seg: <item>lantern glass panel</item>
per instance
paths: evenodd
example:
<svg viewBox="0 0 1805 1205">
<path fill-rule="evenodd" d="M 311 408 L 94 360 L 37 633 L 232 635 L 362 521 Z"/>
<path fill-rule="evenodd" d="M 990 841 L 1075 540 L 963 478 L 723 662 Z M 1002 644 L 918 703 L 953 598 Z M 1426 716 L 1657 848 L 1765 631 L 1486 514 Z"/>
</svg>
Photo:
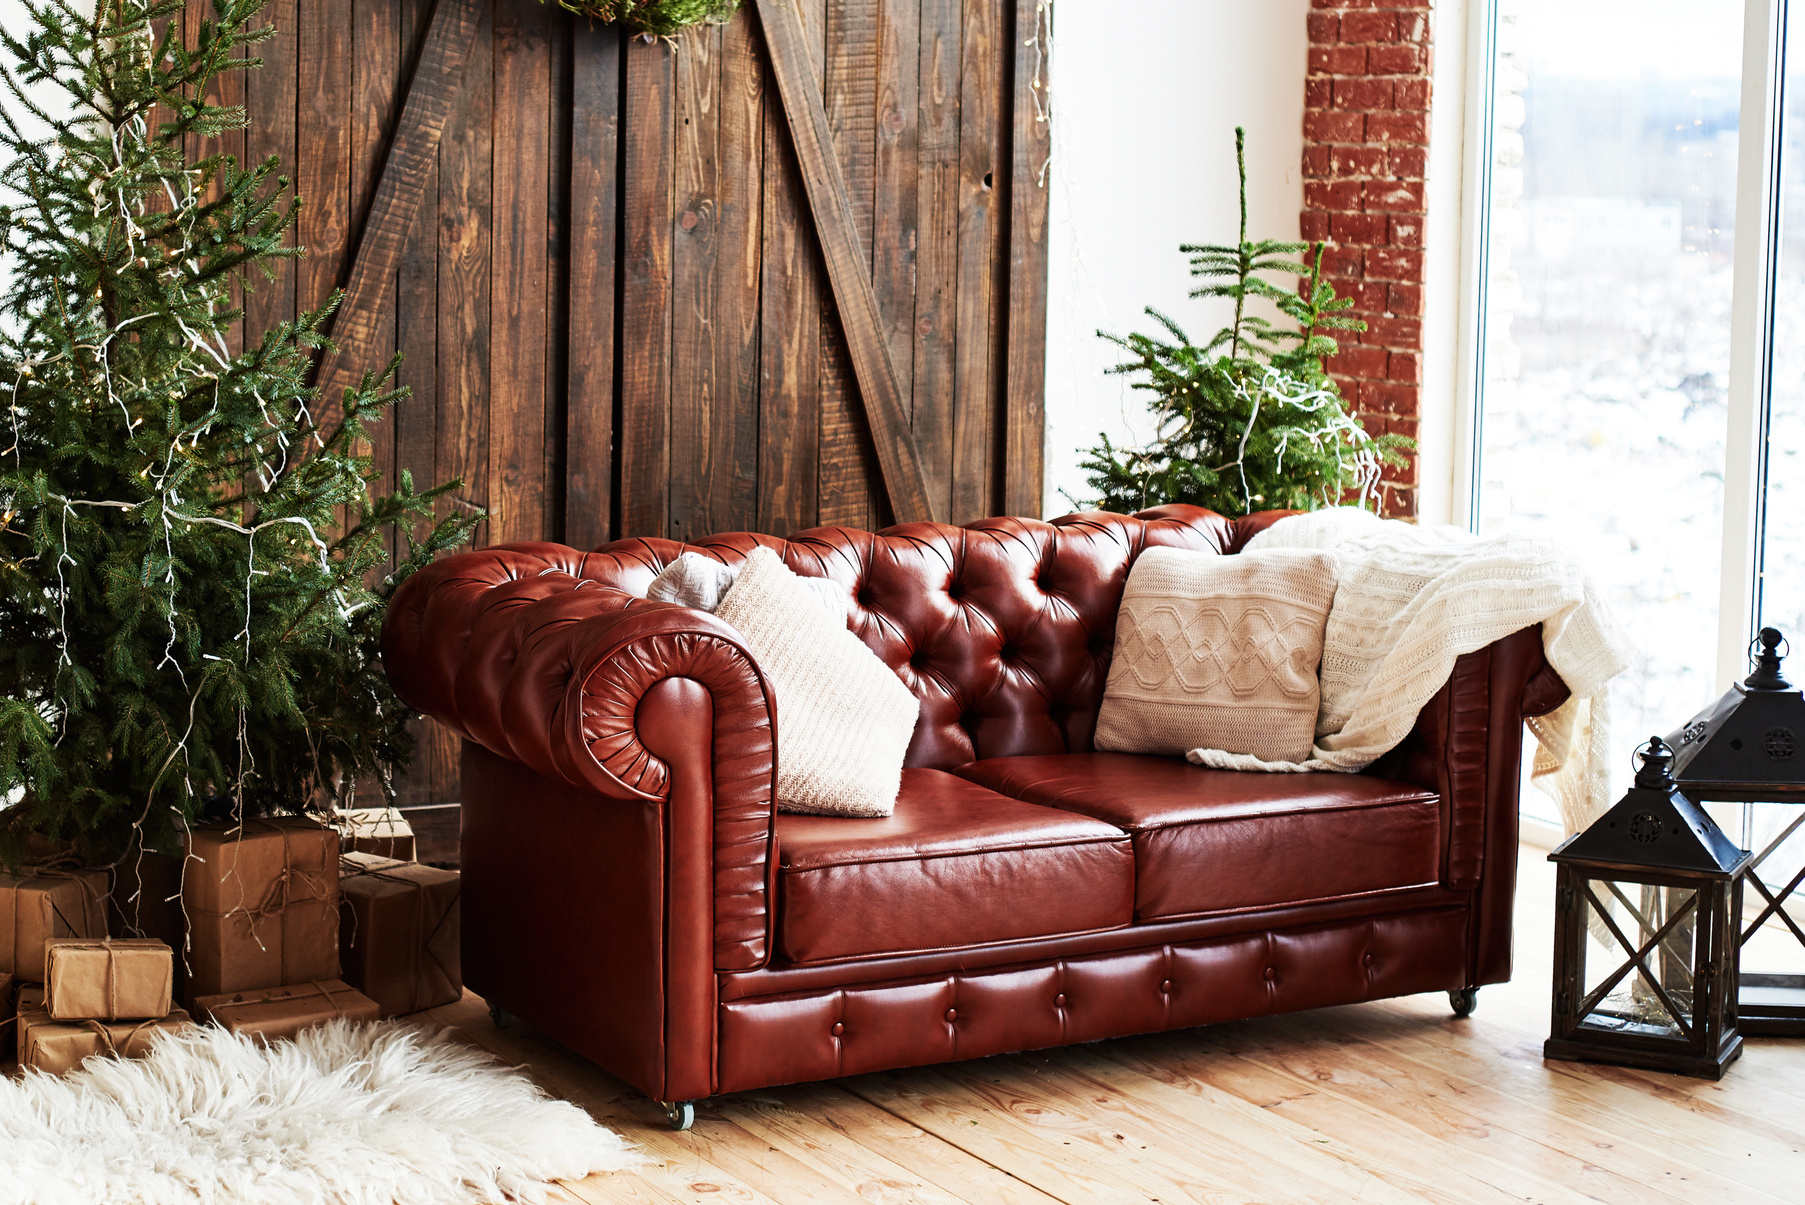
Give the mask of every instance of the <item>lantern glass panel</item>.
<svg viewBox="0 0 1805 1205">
<path fill-rule="evenodd" d="M 1580 1024 L 1584 1028 L 1662 1038 L 1689 1039 L 1694 1025 L 1694 970 L 1696 959 L 1698 896 L 1694 889 L 1585 878 L 1582 899 L 1588 936 L 1581 979 L 1583 993 Z"/>
<path fill-rule="evenodd" d="M 1761 803 L 1735 806 L 1746 810 L 1744 844 L 1757 852 L 1749 873 L 1743 915 L 1745 925 L 1741 962 L 1744 973 L 1805 973 L 1805 916 L 1805 809 L 1795 804 Z"/>
</svg>

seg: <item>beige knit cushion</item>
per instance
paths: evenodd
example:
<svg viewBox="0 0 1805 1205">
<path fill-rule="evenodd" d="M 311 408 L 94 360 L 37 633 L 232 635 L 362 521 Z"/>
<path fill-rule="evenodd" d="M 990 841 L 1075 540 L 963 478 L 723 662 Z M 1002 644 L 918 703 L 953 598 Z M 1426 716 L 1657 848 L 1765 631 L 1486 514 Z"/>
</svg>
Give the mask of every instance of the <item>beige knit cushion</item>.
<svg viewBox="0 0 1805 1205">
<path fill-rule="evenodd" d="M 887 817 L 893 812 L 900 785 L 900 774 L 918 713 L 918 700 L 896 674 L 843 624 L 830 616 L 814 593 L 767 547 L 753 550 L 714 613 L 737 630 L 769 683 L 776 706 L 779 811 L 862 817 Z"/>
<path fill-rule="evenodd" d="M 1320 695 L 1318 673 L 1326 621 L 1336 591 L 1336 561 L 1332 553 L 1291 549 L 1226 555 L 1153 547 L 1140 554 L 1127 580 L 1095 736 L 1097 749 L 1178 756 L 1199 747 L 1253 755 L 1267 761 L 1302 761 L 1311 753 Z"/>
</svg>

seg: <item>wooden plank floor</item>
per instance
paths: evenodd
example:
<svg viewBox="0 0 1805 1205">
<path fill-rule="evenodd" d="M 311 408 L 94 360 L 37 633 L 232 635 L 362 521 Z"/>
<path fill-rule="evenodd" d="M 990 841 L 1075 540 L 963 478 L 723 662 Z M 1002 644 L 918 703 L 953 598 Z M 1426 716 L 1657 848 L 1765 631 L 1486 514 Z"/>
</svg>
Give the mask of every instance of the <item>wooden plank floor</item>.
<svg viewBox="0 0 1805 1205">
<path fill-rule="evenodd" d="M 1515 982 L 1483 989 L 1475 1016 L 1456 1021 L 1439 994 L 724 1097 L 702 1103 L 693 1132 L 672 1134 L 656 1108 L 633 1090 L 518 1023 L 497 1030 L 476 996 L 425 1015 L 527 1069 L 549 1090 L 580 1105 L 659 1159 L 658 1166 L 557 1186 L 560 1205 L 612 1202 L 1000 1202 L 1422 1203 L 1583 1202 L 1626 1203 L 1805 1203 L 1805 1040 L 1753 1039 L 1722 1083 L 1541 1060 L 1549 1000 L 1553 877 L 1541 851 L 1525 848 L 1521 865 Z"/>
</svg>

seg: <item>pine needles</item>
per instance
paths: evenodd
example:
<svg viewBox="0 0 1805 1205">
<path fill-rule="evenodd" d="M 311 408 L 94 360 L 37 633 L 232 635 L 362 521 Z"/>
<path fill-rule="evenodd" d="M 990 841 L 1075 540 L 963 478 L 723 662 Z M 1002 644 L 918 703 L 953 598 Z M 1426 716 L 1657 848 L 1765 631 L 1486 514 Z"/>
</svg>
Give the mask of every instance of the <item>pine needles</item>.
<svg viewBox="0 0 1805 1205">
<path fill-rule="evenodd" d="M 740 0 L 557 0 L 560 6 L 572 12 L 606 24 L 620 24 L 651 39 L 672 38 L 686 28 L 701 23 L 719 24 L 728 21 L 738 9 Z"/>
<path fill-rule="evenodd" d="M 237 57 L 274 30 L 251 24 L 265 0 L 218 0 L 187 46 L 178 34 L 182 0 L 102 0 L 91 18 L 64 0 L 24 0 L 32 28 L 0 33 L 8 65 L 0 76 L 0 186 L 15 204 L 0 210 L 0 250 L 12 282 L 0 305 L 0 756 L 0 863 L 15 860 L 28 833 L 77 842 L 88 857 L 109 860 L 131 843 L 162 849 L 202 810 L 294 811 L 406 762 L 408 716 L 378 664 L 382 608 L 397 581 L 441 551 L 467 541 L 481 514 L 432 515 L 459 482 L 417 493 L 407 474 L 386 494 L 365 451 L 370 425 L 405 394 L 391 387 L 395 362 L 345 392 L 342 423 L 322 430 L 309 377 L 338 297 L 233 347 L 229 335 L 244 318 L 231 289 L 251 289 L 301 250 L 287 241 L 300 206 L 274 158 L 247 168 L 223 153 L 190 162 L 184 146 L 247 125 L 246 111 L 206 99 L 223 71 L 256 69 L 259 59 Z M 44 89 L 61 89 L 69 116 L 32 103 Z M 401 548 L 393 575 L 375 582 L 393 541 Z M 26 134 L 25 114 L 54 131 L 47 141 Z"/>
<path fill-rule="evenodd" d="M 1401 465 L 1414 442 L 1392 433 L 1373 437 L 1348 410 L 1321 362 L 1339 351 L 1330 331 L 1363 331 L 1366 324 L 1345 314 L 1352 300 L 1339 298 L 1322 275 L 1324 244 L 1248 239 L 1244 130 L 1235 129 L 1241 224 L 1237 244 L 1183 245 L 1193 275 L 1204 281 L 1189 296 L 1231 300 L 1233 321 L 1200 348 L 1169 315 L 1147 308 L 1165 335 L 1097 333 L 1130 353 L 1112 372 L 1139 376 L 1133 387 L 1153 393 L 1156 437 L 1141 448 L 1115 448 L 1105 433 L 1081 464 L 1102 508 L 1131 512 L 1167 502 L 1192 503 L 1235 517 L 1259 509 L 1314 509 L 1351 500 L 1376 506 L 1384 465 Z M 1292 326 L 1281 325 L 1251 311 L 1248 302 L 1266 298 Z M 1281 284 L 1272 277 L 1302 279 Z"/>
</svg>

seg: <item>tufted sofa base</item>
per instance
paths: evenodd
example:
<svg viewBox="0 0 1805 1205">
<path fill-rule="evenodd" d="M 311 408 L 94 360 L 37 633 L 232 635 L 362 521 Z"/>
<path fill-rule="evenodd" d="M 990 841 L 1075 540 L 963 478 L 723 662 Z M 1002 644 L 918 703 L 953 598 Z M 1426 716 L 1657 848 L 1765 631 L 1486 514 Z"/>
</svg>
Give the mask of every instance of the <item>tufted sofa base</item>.
<svg viewBox="0 0 1805 1205">
<path fill-rule="evenodd" d="M 1464 986 L 1466 909 L 1444 906 L 1338 922 L 994 968 L 726 1001 L 719 1006 L 717 1091 L 728 1092 L 1041 1048 Z"/>
<path fill-rule="evenodd" d="M 1093 741 L 1124 584 L 1140 551 L 1158 545 L 1233 556 L 1280 512 L 1230 519 L 1171 505 L 1130 517 L 1106 514 L 803 532 L 787 540 L 734 532 L 689 544 L 634 538 L 589 553 L 549 543 L 502 546 L 445 558 L 411 576 L 396 594 L 384 626 L 383 662 L 400 696 L 463 736 L 464 969 L 471 988 L 658 1100 L 681 1101 L 727 1092 L 1501 981 L 1509 976 L 1523 717 L 1548 713 L 1568 696 L 1533 626 L 1461 657 L 1406 739 L 1359 778 L 1226 780 L 1211 771 L 1098 756 Z M 739 634 L 715 616 L 644 597 L 655 575 L 686 550 L 738 565 L 757 545 L 776 549 L 792 569 L 845 591 L 849 628 L 915 692 L 922 708 L 905 764 L 960 824 L 897 824 L 855 838 L 844 822 L 775 817 L 777 702 Z M 1102 862 L 1016 859 L 1028 813 L 982 792 L 1064 812 L 1051 828 L 1090 825 Z M 1108 908 L 1079 907 L 1086 891 L 1107 895 Z"/>
</svg>

